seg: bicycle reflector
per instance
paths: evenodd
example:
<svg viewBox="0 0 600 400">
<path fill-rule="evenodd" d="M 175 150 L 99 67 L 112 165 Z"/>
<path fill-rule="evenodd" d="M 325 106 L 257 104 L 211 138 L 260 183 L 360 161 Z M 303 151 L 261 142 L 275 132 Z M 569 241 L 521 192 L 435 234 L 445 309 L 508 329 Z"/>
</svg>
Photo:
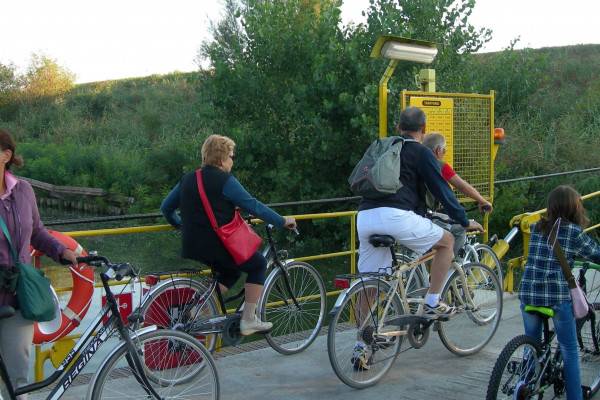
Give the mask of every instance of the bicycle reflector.
<svg viewBox="0 0 600 400">
<path fill-rule="evenodd" d="M 145 278 L 145 283 L 149 286 L 153 286 L 157 284 L 159 280 L 159 277 L 156 275 L 147 275 Z"/>
<path fill-rule="evenodd" d="M 335 288 L 340 289 L 346 289 L 350 287 L 350 280 L 351 279 L 338 277 L 334 279 L 333 283 Z"/>
</svg>

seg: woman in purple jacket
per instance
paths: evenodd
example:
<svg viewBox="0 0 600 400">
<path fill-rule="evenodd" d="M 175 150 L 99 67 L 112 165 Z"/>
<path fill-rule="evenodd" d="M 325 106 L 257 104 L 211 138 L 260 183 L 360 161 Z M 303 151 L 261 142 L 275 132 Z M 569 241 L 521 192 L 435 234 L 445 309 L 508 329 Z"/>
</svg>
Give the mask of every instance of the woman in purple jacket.
<svg viewBox="0 0 600 400">
<path fill-rule="evenodd" d="M 16 247 L 20 261 L 27 263 L 31 263 L 30 244 L 57 261 L 61 258 L 69 261 L 77 268 L 76 255 L 51 236 L 41 222 L 33 189 L 29 183 L 19 179 L 10 173 L 11 165 L 22 166 L 22 158 L 15 153 L 15 142 L 8 131 L 0 129 L 0 216 L 7 226 L 13 243 Z M 18 312 L 12 317 L 0 321 L 0 353 L 5 363 L 8 367 L 10 378 L 15 388 L 27 384 L 30 350 L 33 337 L 33 321 L 25 320 L 18 310 L 18 300 L 14 292 L 8 289 L 5 282 L 0 282 L 0 306 L 5 305 L 13 306 Z M 4 235 L 0 235 L 0 277 L 11 275 L 1 273 L 15 268 L 10 252 L 8 242 Z M 22 395 L 19 400 L 26 399 L 26 395 Z"/>
</svg>

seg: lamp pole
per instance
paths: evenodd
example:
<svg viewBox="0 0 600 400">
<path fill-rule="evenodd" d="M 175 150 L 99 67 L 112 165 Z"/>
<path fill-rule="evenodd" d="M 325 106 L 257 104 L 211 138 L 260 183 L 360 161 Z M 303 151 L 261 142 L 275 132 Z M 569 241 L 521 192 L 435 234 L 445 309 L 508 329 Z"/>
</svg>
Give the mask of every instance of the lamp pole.
<svg viewBox="0 0 600 400">
<path fill-rule="evenodd" d="M 396 68 L 400 60 L 424 63 L 431 63 L 437 53 L 437 49 L 435 43 L 389 35 L 383 35 L 378 38 L 372 50 L 371 55 L 372 58 L 385 58 L 390 60 L 388 65 L 384 73 L 379 82 L 378 90 L 379 92 L 379 137 L 383 138 L 387 136 L 388 124 L 388 83 Z"/>
<path fill-rule="evenodd" d="M 387 116 L 388 106 L 388 82 L 393 74 L 394 71 L 398 64 L 399 60 L 390 60 L 390 61 L 383 75 L 380 80 L 379 85 L 379 137 L 383 138 L 387 136 L 387 128 L 388 120 Z"/>
</svg>

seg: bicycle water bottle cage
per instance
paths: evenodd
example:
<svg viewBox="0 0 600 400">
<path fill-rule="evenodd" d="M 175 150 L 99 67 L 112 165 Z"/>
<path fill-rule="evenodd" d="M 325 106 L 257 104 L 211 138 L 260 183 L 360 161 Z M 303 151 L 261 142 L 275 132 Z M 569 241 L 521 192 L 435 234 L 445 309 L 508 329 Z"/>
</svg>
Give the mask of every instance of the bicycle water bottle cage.
<svg viewBox="0 0 600 400">
<path fill-rule="evenodd" d="M 525 311 L 529 313 L 536 314 L 544 318 L 553 318 L 555 314 L 555 312 L 552 308 L 540 306 L 526 305 L 525 307 Z"/>
<path fill-rule="evenodd" d="M 369 243 L 373 245 L 375 247 L 391 247 L 395 245 L 395 239 L 393 236 L 387 235 L 382 235 L 374 234 L 376 235 L 371 235 L 369 238 Z"/>
</svg>

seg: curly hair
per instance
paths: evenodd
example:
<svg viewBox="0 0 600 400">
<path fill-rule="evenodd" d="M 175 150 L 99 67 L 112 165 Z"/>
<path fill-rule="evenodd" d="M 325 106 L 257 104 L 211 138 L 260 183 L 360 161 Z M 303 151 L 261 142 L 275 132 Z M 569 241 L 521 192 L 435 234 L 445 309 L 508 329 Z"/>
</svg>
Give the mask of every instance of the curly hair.
<svg viewBox="0 0 600 400">
<path fill-rule="evenodd" d="M 213 134 L 208 137 L 204 142 L 201 149 L 202 162 L 202 166 L 209 165 L 217 167 L 221 166 L 222 162 L 229 156 L 229 153 L 233 151 L 235 147 L 235 142 L 231 139 L 225 136 Z"/>
</svg>

